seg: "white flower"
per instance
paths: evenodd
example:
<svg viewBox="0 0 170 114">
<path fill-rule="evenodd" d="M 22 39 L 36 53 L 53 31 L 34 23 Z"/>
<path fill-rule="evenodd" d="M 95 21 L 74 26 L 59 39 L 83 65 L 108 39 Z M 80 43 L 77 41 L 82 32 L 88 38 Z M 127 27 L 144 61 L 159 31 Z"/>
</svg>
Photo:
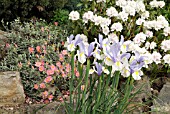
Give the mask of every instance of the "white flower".
<svg viewBox="0 0 170 114">
<path fill-rule="evenodd" d="M 170 35 L 170 27 L 168 27 L 164 28 L 163 32 L 164 30 L 164 35 L 166 36 Z"/>
<path fill-rule="evenodd" d="M 76 11 L 71 11 L 69 15 L 69 19 L 74 20 L 78 20 L 80 18 L 80 14 Z"/>
<path fill-rule="evenodd" d="M 146 30 L 145 33 L 146 37 L 150 37 L 149 38 L 153 37 L 153 32 L 148 30 Z"/>
<path fill-rule="evenodd" d="M 102 28 L 102 32 L 106 35 L 108 35 L 108 34 L 110 31 L 108 26 L 103 26 Z"/>
<path fill-rule="evenodd" d="M 95 70 L 94 69 L 90 69 L 89 72 L 89 74 L 93 74 Z"/>
<path fill-rule="evenodd" d="M 137 70 L 132 73 L 132 78 L 133 76 L 134 80 L 140 80 L 142 75 L 143 75 L 143 72 L 141 70 Z"/>
<path fill-rule="evenodd" d="M 72 51 L 71 52 L 75 50 L 76 47 L 75 46 L 73 43 L 69 44 L 67 47 L 68 51 Z"/>
<path fill-rule="evenodd" d="M 121 31 L 123 28 L 122 24 L 119 22 L 118 23 L 114 23 L 111 27 L 111 31 L 116 31 L 114 30 L 121 32 Z"/>
<path fill-rule="evenodd" d="M 83 64 L 84 63 L 86 62 L 86 56 L 85 56 L 84 52 L 79 52 L 81 51 L 77 50 L 78 61 Z"/>
<path fill-rule="evenodd" d="M 161 54 L 155 51 L 152 53 L 152 58 L 153 62 L 157 63 L 155 64 L 161 63 L 161 56 L 162 58 Z"/>
<path fill-rule="evenodd" d="M 165 2 L 163 1 L 158 1 L 154 0 L 150 2 L 150 6 L 154 8 L 154 7 L 158 8 L 159 6 L 161 8 L 165 6 Z"/>
<path fill-rule="evenodd" d="M 137 1 L 136 6 L 137 4 L 136 9 L 136 11 L 139 12 L 141 11 L 142 12 L 146 11 L 145 10 L 145 6 L 143 2 L 144 1 Z"/>
<path fill-rule="evenodd" d="M 103 72 L 108 75 L 110 73 L 108 69 L 106 69 L 103 65 L 102 70 Z"/>
<path fill-rule="evenodd" d="M 83 15 L 83 20 L 86 24 L 88 21 L 88 20 L 92 20 L 93 18 L 93 12 L 91 11 L 87 11 L 89 12 L 85 12 Z"/>
<path fill-rule="evenodd" d="M 165 6 L 165 2 L 163 1 L 159 1 L 158 5 L 161 9 L 162 8 Z"/>
<path fill-rule="evenodd" d="M 127 5 L 127 1 L 125 0 L 117 0 L 116 3 L 117 6 L 122 7 L 126 6 Z"/>
<path fill-rule="evenodd" d="M 158 7 L 159 6 L 157 1 L 155 0 L 154 0 L 149 3 L 151 7 Z"/>
<path fill-rule="evenodd" d="M 143 25 L 141 24 L 145 22 L 145 20 L 141 18 L 140 19 L 139 17 L 136 21 L 137 26 L 138 25 Z"/>
<path fill-rule="evenodd" d="M 103 26 L 109 26 L 111 23 L 111 19 L 109 18 L 102 18 L 102 20 L 100 24 L 101 28 Z"/>
<path fill-rule="evenodd" d="M 141 32 L 137 34 L 134 39 L 133 38 L 134 43 L 139 44 L 142 42 L 145 42 L 146 39 L 146 35 L 142 32 Z"/>
<path fill-rule="evenodd" d="M 106 10 L 106 15 L 110 17 L 117 16 L 118 16 L 118 12 L 117 11 L 114 7 L 111 7 Z"/>
<path fill-rule="evenodd" d="M 80 38 L 83 39 L 83 42 L 88 42 L 88 39 L 86 35 L 82 34 L 80 34 Z"/>
<path fill-rule="evenodd" d="M 150 49 L 154 49 L 157 45 L 155 42 L 151 42 L 150 47 Z"/>
<path fill-rule="evenodd" d="M 105 64 L 109 66 L 111 66 L 115 63 L 108 57 L 107 56 L 104 60 Z"/>
<path fill-rule="evenodd" d="M 170 40 L 163 40 L 161 44 L 161 50 L 162 48 L 165 52 L 169 50 L 170 50 Z"/>
<path fill-rule="evenodd" d="M 118 36 L 114 33 L 110 33 L 108 36 L 109 42 L 112 43 L 116 42 L 116 44 L 119 40 Z"/>
<path fill-rule="evenodd" d="M 119 18 L 123 21 L 127 21 L 128 17 L 128 13 L 122 12 L 121 11 L 118 15 Z"/>
<path fill-rule="evenodd" d="M 144 19 L 148 19 L 149 15 L 149 11 L 145 11 L 141 14 L 141 18 Z"/>
<path fill-rule="evenodd" d="M 123 68 L 121 71 L 121 75 L 124 77 L 129 77 L 130 75 L 130 69 Z"/>
<path fill-rule="evenodd" d="M 170 54 L 166 54 L 163 58 L 164 62 L 165 63 L 169 64 L 170 67 Z"/>
<path fill-rule="evenodd" d="M 102 23 L 103 19 L 101 16 L 94 15 L 93 18 L 92 22 L 93 21 L 94 21 L 95 25 L 98 25 Z"/>
<path fill-rule="evenodd" d="M 106 2 L 106 0 L 97 0 L 97 3 L 104 2 Z"/>
<path fill-rule="evenodd" d="M 144 54 L 141 55 L 145 57 L 144 62 L 145 63 L 144 67 L 147 68 L 149 67 L 147 66 L 153 62 L 152 58 L 152 54 L 148 52 Z"/>
<path fill-rule="evenodd" d="M 145 48 L 148 49 L 149 49 L 150 46 L 150 42 L 146 42 L 145 44 Z"/>
<path fill-rule="evenodd" d="M 130 6 L 126 5 L 128 6 L 123 7 L 123 12 L 125 12 L 132 16 L 134 16 L 136 12 L 134 8 Z"/>
</svg>

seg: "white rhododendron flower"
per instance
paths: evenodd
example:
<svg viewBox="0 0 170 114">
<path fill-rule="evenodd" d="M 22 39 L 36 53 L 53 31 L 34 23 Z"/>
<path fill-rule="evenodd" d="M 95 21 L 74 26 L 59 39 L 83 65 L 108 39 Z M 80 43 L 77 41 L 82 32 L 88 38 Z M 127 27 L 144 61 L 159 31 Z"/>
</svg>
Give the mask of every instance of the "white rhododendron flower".
<svg viewBox="0 0 170 114">
<path fill-rule="evenodd" d="M 170 50 L 170 40 L 163 40 L 161 44 L 161 49 L 165 51 L 163 52 L 168 52 L 166 51 Z"/>
<path fill-rule="evenodd" d="M 93 18 L 93 12 L 91 11 L 87 11 L 89 12 L 85 12 L 83 15 L 83 20 L 86 24 L 88 21 L 88 20 L 92 20 Z"/>
<path fill-rule="evenodd" d="M 145 6 L 143 2 L 144 1 L 137 1 L 136 6 L 137 4 L 136 9 L 136 11 L 139 12 L 141 11 L 142 12 L 146 11 L 145 10 Z"/>
<path fill-rule="evenodd" d="M 170 54 L 166 54 L 163 58 L 164 62 L 165 63 L 169 64 L 170 67 Z"/>
<path fill-rule="evenodd" d="M 150 45 L 150 49 L 154 49 L 157 45 L 155 42 L 151 42 Z"/>
<path fill-rule="evenodd" d="M 104 26 L 103 25 L 102 30 L 105 35 L 109 35 L 108 34 L 110 31 L 108 26 Z"/>
<path fill-rule="evenodd" d="M 145 20 L 141 18 L 140 19 L 139 17 L 136 21 L 137 26 L 138 25 L 143 25 L 141 24 L 145 22 Z"/>
<path fill-rule="evenodd" d="M 134 8 L 130 6 L 126 5 L 128 6 L 123 7 L 123 12 L 124 12 L 132 16 L 134 16 L 136 12 Z"/>
<path fill-rule="evenodd" d="M 97 0 L 97 3 L 104 2 L 106 2 L 106 0 Z"/>
<path fill-rule="evenodd" d="M 70 19 L 74 21 L 79 19 L 80 17 L 80 16 L 79 12 L 76 11 L 72 11 L 71 13 L 70 11 L 69 18 Z"/>
<path fill-rule="evenodd" d="M 118 17 L 123 21 L 127 21 L 128 17 L 128 13 L 124 12 L 119 12 Z"/>
<path fill-rule="evenodd" d="M 111 31 L 117 31 L 121 32 L 123 28 L 122 24 L 120 22 L 112 24 L 111 29 Z"/>
<path fill-rule="evenodd" d="M 152 31 L 146 30 L 145 33 L 146 37 L 150 38 L 153 37 L 153 32 Z"/>
<path fill-rule="evenodd" d="M 165 36 L 166 36 L 170 35 L 170 27 L 166 27 L 166 29 L 165 27 L 163 31 Z"/>
<path fill-rule="evenodd" d="M 157 64 L 161 63 L 161 57 L 162 57 L 160 53 L 155 51 L 152 53 L 152 58 L 153 62 L 155 62 Z"/>
<path fill-rule="evenodd" d="M 108 36 L 108 39 L 110 43 L 116 42 L 116 44 L 119 40 L 118 36 L 114 33 L 110 33 Z"/>
<path fill-rule="evenodd" d="M 141 18 L 144 19 L 148 19 L 149 15 L 149 11 L 145 11 L 141 14 Z"/>
<path fill-rule="evenodd" d="M 127 5 L 127 1 L 125 0 L 117 0 L 116 3 L 117 6 L 122 7 L 126 6 Z"/>
<path fill-rule="evenodd" d="M 135 43 L 140 45 L 142 43 L 140 42 L 145 42 L 146 38 L 146 35 L 142 32 L 141 32 L 137 34 L 133 40 L 134 42 Z"/>
<path fill-rule="evenodd" d="M 154 7 L 152 8 L 156 7 L 156 8 L 160 7 L 161 8 L 165 6 L 165 2 L 164 1 L 160 1 L 154 0 L 149 3 L 151 7 Z"/>
<path fill-rule="evenodd" d="M 150 46 L 150 42 L 146 42 L 145 44 L 145 48 L 148 49 L 149 49 Z"/>
<path fill-rule="evenodd" d="M 118 16 L 118 11 L 113 7 L 111 7 L 106 10 L 106 15 L 110 17 L 117 16 Z"/>
</svg>

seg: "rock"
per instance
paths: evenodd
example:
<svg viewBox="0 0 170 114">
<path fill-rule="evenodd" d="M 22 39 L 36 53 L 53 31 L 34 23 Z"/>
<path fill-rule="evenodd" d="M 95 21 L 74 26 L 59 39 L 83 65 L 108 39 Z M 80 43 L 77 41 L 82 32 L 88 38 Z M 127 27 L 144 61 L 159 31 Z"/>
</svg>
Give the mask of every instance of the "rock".
<svg viewBox="0 0 170 114">
<path fill-rule="evenodd" d="M 62 103 L 57 102 L 53 102 L 46 105 L 42 104 L 34 104 L 30 106 L 29 107 L 27 111 L 28 112 L 30 113 L 28 114 L 35 114 L 33 113 L 38 114 L 65 114 L 65 109 L 63 105 L 62 104 Z"/>
<path fill-rule="evenodd" d="M 18 72 L 13 71 L 10 71 L 6 72 L 0 72 L 0 106 L 4 106 L 9 105 L 7 106 L 22 104 L 25 102 L 25 96 L 22 84 L 21 85 L 20 73 Z"/>
<path fill-rule="evenodd" d="M 151 94 L 152 94 L 151 92 L 151 88 L 150 84 L 149 79 L 147 76 L 143 76 L 141 80 L 137 81 L 134 82 L 136 82 L 134 87 L 135 87 L 133 91 L 134 92 L 138 91 L 140 89 L 141 92 L 137 94 L 133 100 L 132 101 L 136 104 L 130 104 L 129 108 L 130 107 L 135 106 L 136 108 L 129 114 L 141 114 L 141 113 L 149 111 L 149 108 L 145 105 L 146 106 L 142 105 L 144 106 L 139 105 L 142 104 L 150 100 Z M 149 105 L 148 103 L 147 105 Z"/>
<path fill-rule="evenodd" d="M 170 82 L 167 82 L 163 87 L 158 95 L 157 99 L 154 101 L 154 105 L 152 107 L 152 111 L 156 111 L 160 113 L 170 114 Z M 154 114 L 156 114 L 156 112 L 151 113 Z"/>
</svg>

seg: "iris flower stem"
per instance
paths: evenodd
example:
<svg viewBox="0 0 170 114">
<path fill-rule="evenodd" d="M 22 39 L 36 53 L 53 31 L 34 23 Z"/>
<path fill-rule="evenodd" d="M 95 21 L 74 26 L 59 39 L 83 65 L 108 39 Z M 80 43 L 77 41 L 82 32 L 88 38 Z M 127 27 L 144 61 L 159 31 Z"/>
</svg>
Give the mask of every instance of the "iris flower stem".
<svg viewBox="0 0 170 114">
<path fill-rule="evenodd" d="M 93 112 L 92 114 L 95 114 L 97 109 L 100 104 L 101 92 L 102 83 L 102 79 L 103 73 L 99 78 L 98 82 L 98 86 L 97 91 L 98 89 L 97 95 L 97 99 L 94 107 Z"/>
<path fill-rule="evenodd" d="M 86 95 L 88 87 L 87 88 L 88 84 L 88 79 L 90 67 L 90 59 L 87 59 L 87 65 L 86 69 L 85 82 L 85 86 L 82 97 L 82 104 L 85 105 L 86 97 Z M 86 114 L 85 107 L 84 105 L 82 108 L 82 114 Z"/>
<path fill-rule="evenodd" d="M 72 97 L 73 92 L 73 88 L 74 78 L 75 77 L 74 74 L 74 50 L 71 54 L 71 70 L 72 68 L 71 73 L 71 78 L 69 82 L 70 84 L 69 83 L 70 87 L 69 85 L 70 95 L 70 103 L 72 108 L 74 109 L 73 105 L 74 107 L 73 95 Z"/>
</svg>

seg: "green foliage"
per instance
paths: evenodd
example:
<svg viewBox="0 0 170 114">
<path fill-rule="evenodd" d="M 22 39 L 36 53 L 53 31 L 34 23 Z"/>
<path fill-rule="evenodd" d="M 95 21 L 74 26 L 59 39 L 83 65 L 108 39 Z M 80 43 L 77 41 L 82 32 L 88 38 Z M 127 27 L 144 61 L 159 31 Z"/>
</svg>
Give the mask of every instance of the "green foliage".
<svg viewBox="0 0 170 114">
<path fill-rule="evenodd" d="M 67 10 L 61 9 L 59 9 L 54 12 L 54 16 L 52 20 L 55 22 L 58 22 L 60 24 L 58 25 L 63 25 L 68 23 L 68 19 L 69 11 Z"/>
<path fill-rule="evenodd" d="M 29 19 L 33 17 L 34 16 L 38 18 L 42 18 L 48 20 L 46 21 L 51 21 L 52 16 L 53 17 L 55 9 L 60 9 L 64 7 L 64 5 L 69 1 L 67 0 L 1 0 L 0 3 L 0 20 L 4 20 L 4 22 L 10 22 L 19 17 L 20 17 L 21 21 L 24 21 Z"/>
<path fill-rule="evenodd" d="M 33 88 L 34 84 L 39 82 L 40 81 L 45 78 L 46 75 L 36 71 L 34 68 L 35 66 L 35 62 L 39 61 L 43 59 L 46 62 L 53 64 L 59 59 L 58 54 L 58 52 L 62 46 L 61 42 L 64 41 L 67 36 L 67 31 L 62 28 L 59 27 L 54 25 L 48 25 L 47 27 L 47 23 L 43 21 L 37 22 L 39 21 L 33 22 L 25 22 L 23 26 L 19 20 L 17 20 L 11 24 L 11 28 L 13 29 L 7 32 L 11 32 L 7 35 L 7 43 L 6 47 L 7 51 L 7 55 L 0 62 L 0 71 L 16 70 L 21 72 L 21 76 L 23 85 L 24 85 L 25 93 L 29 96 L 35 97 L 35 91 Z M 44 50 L 41 54 L 40 56 L 38 52 L 36 52 L 36 46 L 40 46 L 42 51 L 43 50 Z M 34 49 L 32 53 L 30 51 L 29 47 L 34 48 Z"/>
</svg>

